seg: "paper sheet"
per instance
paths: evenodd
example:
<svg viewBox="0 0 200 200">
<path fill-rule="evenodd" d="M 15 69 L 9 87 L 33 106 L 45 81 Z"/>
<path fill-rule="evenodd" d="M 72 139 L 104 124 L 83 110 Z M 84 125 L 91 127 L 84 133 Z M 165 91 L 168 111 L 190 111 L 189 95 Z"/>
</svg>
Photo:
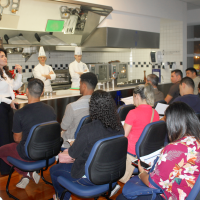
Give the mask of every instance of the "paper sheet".
<svg viewBox="0 0 200 200">
<path fill-rule="evenodd" d="M 157 157 L 158 156 L 159 157 L 161 152 L 163 148 L 160 149 L 152 153 L 145 156 L 140 157 L 140 161 L 141 160 L 146 163 L 148 164 L 151 163 L 151 167 L 154 163 L 154 161 Z"/>
<path fill-rule="evenodd" d="M 156 110 L 157 111 L 159 115 L 164 115 L 165 113 L 166 108 L 170 105 L 159 103 L 156 105 L 155 111 Z"/>
<path fill-rule="evenodd" d="M 133 104 L 134 104 L 133 100 L 133 96 L 129 96 L 131 97 L 121 98 L 121 101 L 125 103 L 126 105 Z"/>
</svg>

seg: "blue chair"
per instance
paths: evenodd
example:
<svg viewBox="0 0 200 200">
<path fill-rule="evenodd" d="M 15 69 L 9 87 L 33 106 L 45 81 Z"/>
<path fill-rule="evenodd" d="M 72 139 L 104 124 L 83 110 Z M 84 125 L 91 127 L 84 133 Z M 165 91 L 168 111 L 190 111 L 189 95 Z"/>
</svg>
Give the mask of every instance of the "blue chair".
<svg viewBox="0 0 200 200">
<path fill-rule="evenodd" d="M 71 181 L 61 176 L 58 177 L 58 181 L 65 189 L 61 196 L 61 200 L 63 200 L 66 192 L 68 191 L 82 198 L 93 198 L 98 199 L 99 196 L 103 196 L 109 199 L 110 194 L 112 190 L 115 186 L 118 180 L 124 175 L 126 166 L 126 161 L 127 147 L 128 141 L 124 136 L 120 135 L 121 136 L 115 136 L 102 139 L 96 142 L 93 147 L 91 151 L 87 161 L 85 165 L 85 174 L 88 179 L 95 185 L 89 186 L 84 186 L 80 184 Z M 107 191 L 109 193 L 106 195 Z"/>
<path fill-rule="evenodd" d="M 90 119 L 90 115 L 86 115 L 88 116 L 85 116 L 81 119 L 77 128 L 74 135 L 75 140 L 79 132 L 83 125 L 84 125 L 88 123 L 92 122 L 91 117 Z M 61 151 L 63 151 L 68 148 L 62 147 L 61 146 Z"/>
<path fill-rule="evenodd" d="M 79 132 L 82 126 L 93 121 L 91 120 L 90 115 L 86 115 L 88 116 L 85 116 L 81 119 L 77 128 L 75 134 L 74 138 L 76 139 L 77 135 Z"/>
<path fill-rule="evenodd" d="M 154 152 L 160 149 L 166 145 L 166 141 L 167 133 L 166 123 L 163 121 L 156 121 L 158 122 L 153 122 L 146 125 L 141 135 L 136 144 L 136 152 L 137 158 L 139 158 L 143 156 L 145 156 Z M 135 168 L 133 174 L 138 174 L 138 168 Z"/>
<path fill-rule="evenodd" d="M 136 154 L 138 158 L 152 153 L 164 147 L 166 137 L 167 133 L 166 123 L 163 121 L 156 121 L 158 122 L 153 122 L 146 125 L 139 139 L 136 144 Z"/>
<path fill-rule="evenodd" d="M 53 184 L 45 180 L 43 175 L 43 171 L 47 170 L 49 166 L 55 163 L 55 157 L 60 151 L 63 140 L 60 134 L 60 124 L 56 121 L 52 121 L 50 122 L 49 122 L 38 124 L 32 127 L 27 138 L 25 145 L 25 150 L 27 157 L 35 161 L 36 162 L 27 162 L 16 159 L 12 157 L 7 157 L 7 160 L 13 165 L 11 168 L 6 187 L 6 191 L 9 197 L 18 200 L 16 197 L 9 193 L 9 185 L 14 168 L 15 167 L 23 171 L 31 172 L 36 171 L 40 171 L 41 169 L 41 176 L 43 180 L 46 184 L 48 184 L 52 185 Z"/>
<path fill-rule="evenodd" d="M 126 117 L 130 110 L 135 109 L 135 105 L 131 104 L 127 105 L 123 105 L 119 107 L 117 111 L 119 115 L 121 121 L 125 121 Z"/>
</svg>

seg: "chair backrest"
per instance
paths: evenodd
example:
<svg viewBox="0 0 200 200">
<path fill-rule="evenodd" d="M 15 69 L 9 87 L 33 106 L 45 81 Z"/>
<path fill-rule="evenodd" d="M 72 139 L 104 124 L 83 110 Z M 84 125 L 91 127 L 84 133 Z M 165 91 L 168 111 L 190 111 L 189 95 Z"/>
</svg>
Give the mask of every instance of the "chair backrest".
<svg viewBox="0 0 200 200">
<path fill-rule="evenodd" d="M 74 137 L 76 140 L 77 135 L 82 127 L 84 125 L 93 121 L 91 120 L 90 115 L 86 115 L 88 116 L 84 116 L 80 121 L 75 133 Z"/>
<path fill-rule="evenodd" d="M 153 122 L 145 126 L 145 127 L 139 139 L 136 144 L 136 154 L 139 159 L 142 156 L 144 156 L 154 152 L 164 147 L 164 145 L 166 138 L 167 132 L 166 123 L 163 121 L 156 121 L 158 122 Z"/>
<path fill-rule="evenodd" d="M 121 121 L 124 121 L 125 120 L 127 115 L 129 111 L 135 108 L 135 105 L 131 104 L 127 105 L 123 105 L 119 107 L 117 111 L 119 115 Z"/>
<path fill-rule="evenodd" d="M 52 157 L 57 155 L 60 151 L 63 140 L 60 133 L 61 132 L 60 125 L 57 121 L 49 121 L 51 122 L 47 122 L 39 124 L 38 124 L 32 127 L 27 138 L 25 145 L 25 149 L 26 155 L 30 158 L 34 160 L 41 160 L 48 159 Z"/>
<path fill-rule="evenodd" d="M 194 186 L 193 187 L 191 191 L 186 199 L 189 200 L 199 200 L 200 198 L 200 175 L 199 175 L 196 181 Z"/>
<path fill-rule="evenodd" d="M 120 136 L 115 136 L 102 139 L 96 142 L 93 147 L 87 160 L 85 167 L 85 174 L 90 181 L 97 185 L 102 184 L 106 184 L 115 182 L 121 178 L 124 175 L 126 166 L 126 162 L 127 148 L 128 142 L 127 138 L 122 135 L 118 135 Z"/>
<path fill-rule="evenodd" d="M 166 104 L 168 103 L 164 100 L 161 100 L 154 103 L 154 109 L 156 107 L 158 103 Z"/>
</svg>

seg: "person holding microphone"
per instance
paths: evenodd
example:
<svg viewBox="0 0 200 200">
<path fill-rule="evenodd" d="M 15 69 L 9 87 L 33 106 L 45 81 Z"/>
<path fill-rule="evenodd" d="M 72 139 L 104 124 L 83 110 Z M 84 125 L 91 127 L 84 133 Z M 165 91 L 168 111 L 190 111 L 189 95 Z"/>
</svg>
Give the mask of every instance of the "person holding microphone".
<svg viewBox="0 0 200 200">
<path fill-rule="evenodd" d="M 13 118 L 13 109 L 16 109 L 14 101 L 15 97 L 13 90 L 17 90 L 21 87 L 22 83 L 22 67 L 16 63 L 15 68 L 18 72 L 17 78 L 15 79 L 12 78 L 12 74 L 9 71 L 7 64 L 7 54 L 5 50 L 6 49 L 0 48 L 0 146 L 13 142 L 12 124 Z M 10 166 L 9 166 L 0 159 L 0 169 L 1 175 L 4 175 L 9 174 Z"/>
</svg>

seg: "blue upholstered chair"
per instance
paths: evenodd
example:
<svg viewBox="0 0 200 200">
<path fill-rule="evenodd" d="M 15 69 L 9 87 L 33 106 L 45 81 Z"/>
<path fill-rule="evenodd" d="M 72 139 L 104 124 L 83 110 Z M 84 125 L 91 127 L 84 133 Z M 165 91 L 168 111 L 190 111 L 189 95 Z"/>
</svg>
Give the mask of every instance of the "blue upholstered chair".
<svg viewBox="0 0 200 200">
<path fill-rule="evenodd" d="M 13 165 L 10 171 L 6 187 L 6 191 L 9 197 L 17 200 L 17 198 L 13 196 L 13 195 L 9 193 L 9 185 L 13 171 L 14 171 L 14 167 L 18 168 L 23 171 L 31 172 L 36 171 L 40 171 L 41 169 L 41 176 L 44 182 L 51 185 L 53 184 L 45 180 L 43 175 L 43 171 L 47 170 L 49 166 L 55 163 L 55 157 L 60 151 L 63 140 L 60 135 L 60 124 L 56 121 L 52 121 L 50 122 L 49 122 L 38 124 L 32 127 L 30 131 L 27 139 L 25 145 L 25 151 L 27 156 L 31 159 L 35 161 L 36 162 L 26 162 L 16 159 L 12 157 L 7 157 L 7 160 Z"/>
<path fill-rule="evenodd" d="M 128 145 L 127 139 L 123 136 L 112 136 L 114 137 L 105 138 L 96 142 L 91 151 L 87 161 L 85 165 L 85 174 L 88 179 L 95 185 L 89 186 L 84 186 L 77 183 L 71 181 L 61 176 L 58 177 L 58 181 L 65 189 L 61 197 L 61 200 L 63 199 L 66 192 L 68 191 L 82 198 L 93 198 L 98 199 L 99 196 L 105 196 L 108 200 L 112 189 L 116 184 L 119 179 L 123 176 L 125 172 L 126 165 L 127 143 Z"/>
<path fill-rule="evenodd" d="M 91 120 L 90 116 L 91 115 L 87 115 L 85 116 L 81 119 L 77 128 L 75 132 L 74 136 L 75 140 L 82 126 L 93 121 Z M 61 147 L 61 151 L 64 151 L 66 148 L 65 147 Z"/>
<path fill-rule="evenodd" d="M 135 109 L 135 105 L 131 104 L 127 105 L 123 105 L 119 107 L 117 111 L 120 117 L 121 122 L 122 121 L 125 121 L 127 115 L 130 110 Z"/>
<path fill-rule="evenodd" d="M 86 115 L 88 116 L 84 116 L 80 121 L 75 133 L 74 137 L 76 140 L 77 135 L 80 130 L 82 126 L 93 121 L 91 119 L 90 116 L 90 115 Z"/>
<path fill-rule="evenodd" d="M 136 154 L 138 158 L 152 153 L 164 147 L 165 142 L 167 133 L 166 123 L 163 121 L 156 121 L 158 122 L 153 122 L 146 125 L 139 139 L 136 144 Z"/>
<path fill-rule="evenodd" d="M 136 144 L 136 152 L 137 158 L 139 158 L 143 156 L 145 156 L 154 152 L 160 149 L 165 146 L 167 142 L 166 140 L 167 136 L 167 132 L 166 123 L 163 121 L 156 121 L 158 122 L 153 122 L 146 125 L 141 135 Z M 135 168 L 133 174 L 138 174 L 138 168 Z"/>
</svg>

